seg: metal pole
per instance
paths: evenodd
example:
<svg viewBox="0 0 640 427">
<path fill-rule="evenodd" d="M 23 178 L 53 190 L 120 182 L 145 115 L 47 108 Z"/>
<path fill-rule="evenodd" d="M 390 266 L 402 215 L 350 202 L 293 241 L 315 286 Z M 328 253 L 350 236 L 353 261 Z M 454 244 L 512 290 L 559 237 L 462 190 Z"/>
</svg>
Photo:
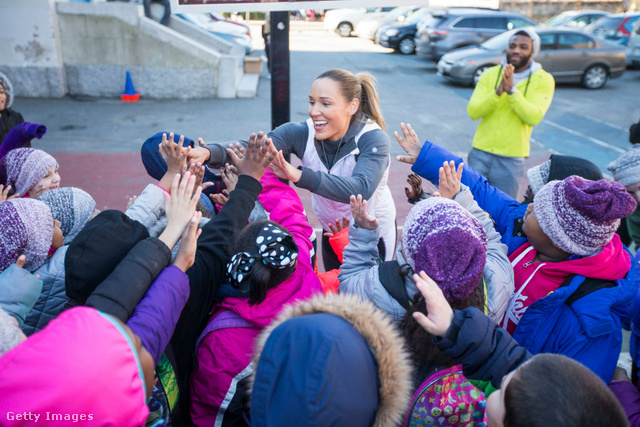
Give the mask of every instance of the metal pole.
<svg viewBox="0 0 640 427">
<path fill-rule="evenodd" d="M 290 121 L 290 68 L 289 45 L 289 12 L 285 11 L 275 11 L 270 13 L 270 56 L 272 64 L 271 75 L 271 113 L 272 129 Z"/>
</svg>

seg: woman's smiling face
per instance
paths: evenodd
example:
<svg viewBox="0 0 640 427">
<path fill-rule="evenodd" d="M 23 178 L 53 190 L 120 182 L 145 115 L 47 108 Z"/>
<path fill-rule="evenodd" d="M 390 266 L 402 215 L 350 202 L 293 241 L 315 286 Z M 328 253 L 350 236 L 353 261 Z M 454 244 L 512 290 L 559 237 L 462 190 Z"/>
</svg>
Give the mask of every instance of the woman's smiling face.
<svg viewBox="0 0 640 427">
<path fill-rule="evenodd" d="M 340 85 L 338 82 L 328 78 L 322 78 L 316 80 L 313 84 L 310 91 L 309 98 L 308 113 L 314 123 L 315 135 L 316 139 L 336 141 L 340 140 L 347 132 L 353 116 L 358 110 L 359 103 L 358 99 L 346 100 L 340 90 Z"/>
</svg>

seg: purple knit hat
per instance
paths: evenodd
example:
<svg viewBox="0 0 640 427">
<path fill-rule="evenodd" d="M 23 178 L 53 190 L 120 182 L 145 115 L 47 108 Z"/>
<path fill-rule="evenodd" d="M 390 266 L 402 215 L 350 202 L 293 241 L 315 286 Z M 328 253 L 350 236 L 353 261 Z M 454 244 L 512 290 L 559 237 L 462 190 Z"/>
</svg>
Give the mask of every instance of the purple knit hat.
<svg viewBox="0 0 640 427">
<path fill-rule="evenodd" d="M 53 218 L 47 204 L 34 199 L 22 198 L 10 200 L 0 203 L 0 254 L 0 272 L 3 271 L 16 261 L 21 254 L 27 256 L 24 268 L 31 272 L 37 270 L 45 261 L 52 243 L 53 235 Z"/>
<path fill-rule="evenodd" d="M 437 283 L 448 301 L 463 300 L 479 285 L 486 259 L 488 240 L 481 223 L 455 201 L 440 197 L 433 197 L 416 204 L 409 213 L 405 221 L 402 239 L 403 250 L 408 263 L 416 273 L 423 271 Z"/>
<path fill-rule="evenodd" d="M 5 156 L 0 159 L 0 184 L 8 185 L 12 185 L 12 193 L 18 192 L 21 196 L 25 196 L 41 179 L 47 175 L 48 171 L 54 167 L 58 167 L 57 161 L 50 155 L 44 151 L 32 148 L 18 148 L 8 152 Z"/>
<path fill-rule="evenodd" d="M 620 219 L 633 213 L 636 208 L 636 202 L 621 183 L 606 180 L 592 181 L 573 175 L 561 181 L 552 181 L 547 184 L 534 196 L 534 211 L 537 220 L 542 230 L 551 240 L 555 245 L 566 253 L 583 256 L 589 256 L 602 249 L 612 238 L 620 223 Z"/>
</svg>

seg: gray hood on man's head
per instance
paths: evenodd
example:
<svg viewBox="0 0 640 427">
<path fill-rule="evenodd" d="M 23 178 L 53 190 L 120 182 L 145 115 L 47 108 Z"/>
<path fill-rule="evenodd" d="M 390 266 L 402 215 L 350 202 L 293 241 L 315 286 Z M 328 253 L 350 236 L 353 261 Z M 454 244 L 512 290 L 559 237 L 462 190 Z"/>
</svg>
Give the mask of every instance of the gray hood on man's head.
<svg viewBox="0 0 640 427">
<path fill-rule="evenodd" d="M 517 30 L 514 32 L 509 41 L 509 45 L 511 43 L 518 33 L 526 33 L 531 39 L 533 43 L 533 56 L 537 55 L 540 51 L 541 42 L 538 34 L 531 28 L 526 27 Z"/>
<path fill-rule="evenodd" d="M 1 72 L 0 73 L 0 85 L 2 85 L 4 89 L 6 96 L 5 109 L 7 109 L 11 107 L 13 100 L 13 88 L 11 83 L 7 76 Z"/>
</svg>

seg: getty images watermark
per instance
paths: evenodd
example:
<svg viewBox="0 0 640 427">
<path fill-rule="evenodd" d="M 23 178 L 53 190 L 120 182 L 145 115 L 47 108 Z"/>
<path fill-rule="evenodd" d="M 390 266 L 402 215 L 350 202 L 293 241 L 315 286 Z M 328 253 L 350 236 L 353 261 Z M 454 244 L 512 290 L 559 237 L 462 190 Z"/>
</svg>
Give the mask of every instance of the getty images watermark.
<svg viewBox="0 0 640 427">
<path fill-rule="evenodd" d="M 60 413 L 48 412 L 44 413 L 24 412 L 20 413 L 10 412 L 6 412 L 6 419 L 9 421 L 29 421 L 38 422 L 39 420 L 48 421 L 68 421 L 72 422 L 87 421 L 91 421 L 95 418 L 93 414 L 76 414 Z"/>
</svg>

